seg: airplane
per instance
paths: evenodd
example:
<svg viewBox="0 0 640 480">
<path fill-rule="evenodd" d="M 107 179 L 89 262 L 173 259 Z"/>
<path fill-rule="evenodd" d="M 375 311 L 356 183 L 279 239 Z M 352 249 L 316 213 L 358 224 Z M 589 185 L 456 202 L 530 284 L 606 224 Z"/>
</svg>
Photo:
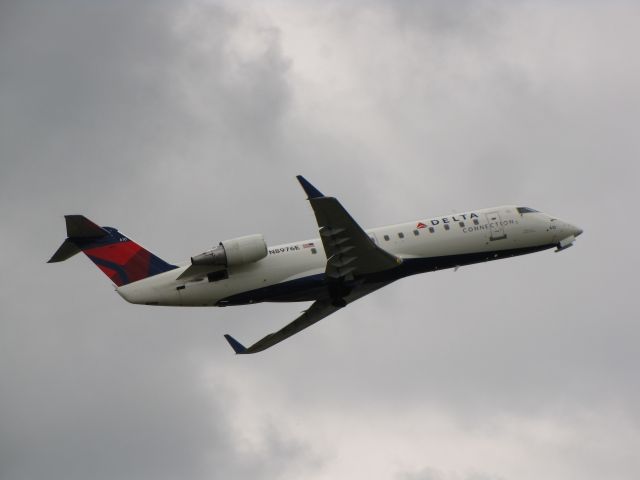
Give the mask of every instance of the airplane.
<svg viewBox="0 0 640 480">
<path fill-rule="evenodd" d="M 128 302 L 135 304 L 171 306 L 229 306 L 268 302 L 314 302 L 301 315 L 281 329 L 246 347 L 229 335 L 224 336 L 236 354 L 251 354 L 264 351 L 359 299 L 399 279 L 416 274 L 454 268 L 552 249 L 562 251 L 572 246 L 581 229 L 557 218 L 527 207 L 507 205 L 470 211 L 365 230 L 352 217 L 336 198 L 324 195 L 300 174 L 297 178 L 306 194 L 319 226 L 319 237 L 280 245 L 268 246 L 261 234 L 249 235 L 223 241 L 213 248 L 191 258 L 189 262 L 179 266 L 168 263 L 142 247 L 114 228 L 99 226 L 82 215 L 65 215 L 67 238 L 47 263 L 65 261 L 81 251 L 115 284 L 117 293 Z"/>
</svg>

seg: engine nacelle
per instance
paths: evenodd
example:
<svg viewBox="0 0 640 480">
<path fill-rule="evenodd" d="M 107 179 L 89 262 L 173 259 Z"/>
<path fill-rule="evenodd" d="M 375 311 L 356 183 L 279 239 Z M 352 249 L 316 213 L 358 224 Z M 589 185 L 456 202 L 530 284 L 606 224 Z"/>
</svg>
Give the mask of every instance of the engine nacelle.
<svg viewBox="0 0 640 480">
<path fill-rule="evenodd" d="M 262 234 L 255 234 L 224 241 L 213 249 L 191 258 L 192 265 L 207 265 L 229 267 L 241 265 L 256 262 L 267 256 L 267 247 Z"/>
</svg>

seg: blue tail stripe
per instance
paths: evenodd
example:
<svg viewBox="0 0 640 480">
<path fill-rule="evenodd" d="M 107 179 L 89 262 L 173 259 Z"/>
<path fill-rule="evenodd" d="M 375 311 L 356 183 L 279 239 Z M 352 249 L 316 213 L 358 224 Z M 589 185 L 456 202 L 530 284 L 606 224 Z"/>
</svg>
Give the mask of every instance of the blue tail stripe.
<svg viewBox="0 0 640 480">
<path fill-rule="evenodd" d="M 101 265 L 110 269 L 114 271 L 119 275 L 121 279 L 123 284 L 127 284 L 130 283 L 127 275 L 123 267 L 115 263 L 95 257 L 89 256 L 90 259 L 97 265 Z"/>
</svg>

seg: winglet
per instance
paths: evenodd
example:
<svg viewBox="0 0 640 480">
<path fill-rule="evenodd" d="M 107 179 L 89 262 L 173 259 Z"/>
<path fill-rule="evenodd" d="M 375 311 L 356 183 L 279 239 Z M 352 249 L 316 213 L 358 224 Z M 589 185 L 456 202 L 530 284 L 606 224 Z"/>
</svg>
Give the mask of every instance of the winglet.
<svg viewBox="0 0 640 480">
<path fill-rule="evenodd" d="M 325 196 L 318 190 L 302 176 L 299 175 L 296 177 L 299 182 L 307 195 L 309 199 L 323 197 Z"/>
<path fill-rule="evenodd" d="M 232 337 L 231 335 L 225 334 L 224 336 L 225 338 L 228 342 L 235 352 L 237 354 L 245 354 L 247 350 L 244 346 Z"/>
</svg>

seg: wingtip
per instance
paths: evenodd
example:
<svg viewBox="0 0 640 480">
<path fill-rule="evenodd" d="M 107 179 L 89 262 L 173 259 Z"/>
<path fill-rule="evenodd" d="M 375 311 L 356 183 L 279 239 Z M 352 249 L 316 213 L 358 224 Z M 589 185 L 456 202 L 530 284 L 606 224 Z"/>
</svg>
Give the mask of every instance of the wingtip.
<svg viewBox="0 0 640 480">
<path fill-rule="evenodd" d="M 309 199 L 315 198 L 324 197 L 324 195 L 308 181 L 301 175 L 297 175 L 296 177 L 299 182 L 307 195 Z"/>
<path fill-rule="evenodd" d="M 247 349 L 241 343 L 236 340 L 230 335 L 229 334 L 225 334 L 224 336 L 236 354 L 242 354 L 246 353 Z"/>
</svg>

